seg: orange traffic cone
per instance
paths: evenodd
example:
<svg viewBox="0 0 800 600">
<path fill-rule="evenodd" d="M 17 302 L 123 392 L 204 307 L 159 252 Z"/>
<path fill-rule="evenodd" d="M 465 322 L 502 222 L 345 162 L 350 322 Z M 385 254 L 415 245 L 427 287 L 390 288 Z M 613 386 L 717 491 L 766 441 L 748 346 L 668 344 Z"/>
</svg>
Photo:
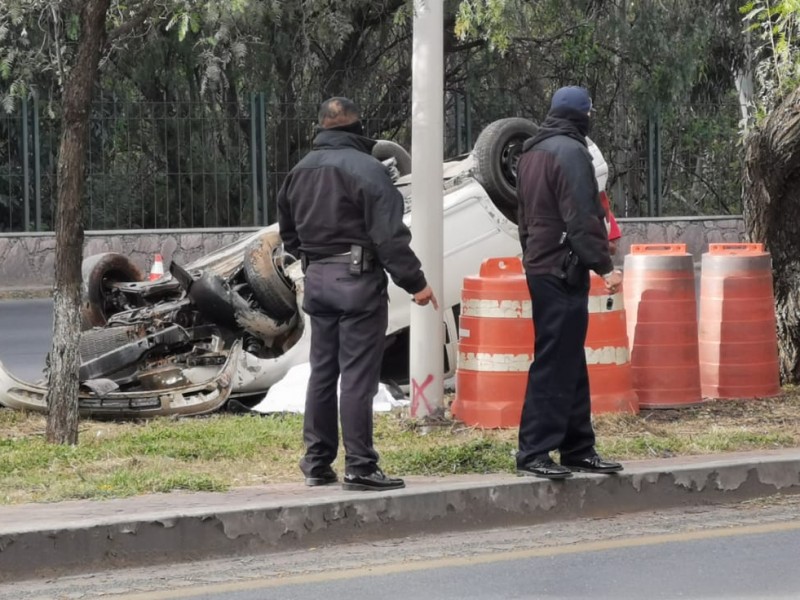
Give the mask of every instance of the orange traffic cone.
<svg viewBox="0 0 800 600">
<path fill-rule="evenodd" d="M 164 269 L 163 262 L 161 254 L 156 254 L 149 276 L 150 281 L 158 280 L 164 276 Z"/>
</svg>

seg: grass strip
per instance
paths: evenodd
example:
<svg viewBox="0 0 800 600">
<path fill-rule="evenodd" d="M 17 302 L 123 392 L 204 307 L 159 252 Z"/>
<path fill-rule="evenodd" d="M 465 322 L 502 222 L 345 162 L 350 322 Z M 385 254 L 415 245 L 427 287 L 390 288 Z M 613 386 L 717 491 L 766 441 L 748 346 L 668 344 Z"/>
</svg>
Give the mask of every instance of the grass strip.
<svg viewBox="0 0 800 600">
<path fill-rule="evenodd" d="M 208 417 L 127 422 L 81 421 L 80 443 L 75 447 L 50 445 L 44 442 L 45 418 L 0 408 L 0 503 L 43 502 L 82 498 L 110 498 L 176 490 L 223 491 L 234 487 L 300 480 L 297 464 L 302 454 L 302 415 L 239 415 L 220 413 Z M 599 452 L 612 458 L 626 460 L 793 447 L 800 445 L 800 393 L 792 387 L 779 398 L 738 401 L 719 401 L 677 410 L 646 411 L 638 415 L 616 414 L 595 416 Z M 441 475 L 483 473 L 513 473 L 517 430 L 485 430 L 447 421 L 424 428 L 400 413 L 375 415 L 375 441 L 384 470 L 395 475 Z M 334 467 L 343 472 L 341 455 Z"/>
</svg>

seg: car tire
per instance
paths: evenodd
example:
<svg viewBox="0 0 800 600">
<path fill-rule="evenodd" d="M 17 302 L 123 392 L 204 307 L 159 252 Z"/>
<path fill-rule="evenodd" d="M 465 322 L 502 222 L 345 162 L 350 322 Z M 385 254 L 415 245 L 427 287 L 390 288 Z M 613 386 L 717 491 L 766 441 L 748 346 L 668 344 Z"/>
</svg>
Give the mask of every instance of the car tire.
<svg viewBox="0 0 800 600">
<path fill-rule="evenodd" d="M 387 140 L 378 140 L 372 151 L 372 156 L 381 161 L 394 157 L 397 163 L 396 166 L 401 177 L 407 175 L 411 172 L 412 165 L 411 160 L 411 155 L 399 144 L 395 142 Z"/>
<path fill-rule="evenodd" d="M 512 117 L 492 122 L 480 133 L 472 152 L 475 163 L 475 178 L 483 187 L 495 205 L 507 216 L 516 222 L 517 199 L 516 190 L 516 167 L 525 141 L 537 134 L 538 126 L 531 121 L 523 118 Z"/>
<path fill-rule="evenodd" d="M 144 281 L 144 272 L 125 255 L 109 252 L 90 256 L 83 260 L 81 268 L 82 274 L 82 298 L 81 316 L 84 328 L 99 327 L 104 326 L 111 315 L 106 302 L 108 285 L 115 283 Z"/>
<path fill-rule="evenodd" d="M 243 264 L 245 277 L 252 290 L 255 297 L 262 310 L 277 321 L 282 322 L 289 320 L 297 310 L 296 296 L 291 284 L 276 267 L 274 260 L 274 254 L 281 242 L 279 234 L 275 232 L 267 232 L 252 241 L 245 249 Z"/>
</svg>

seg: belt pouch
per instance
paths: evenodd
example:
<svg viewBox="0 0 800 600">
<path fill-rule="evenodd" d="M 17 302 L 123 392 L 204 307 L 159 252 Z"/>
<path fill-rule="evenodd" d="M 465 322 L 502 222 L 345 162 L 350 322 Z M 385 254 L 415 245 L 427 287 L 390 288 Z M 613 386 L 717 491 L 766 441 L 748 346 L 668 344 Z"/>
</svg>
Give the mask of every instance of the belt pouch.
<svg viewBox="0 0 800 600">
<path fill-rule="evenodd" d="M 363 265 L 363 248 L 358 245 L 352 245 L 350 251 L 349 274 L 355 276 L 361 276 Z"/>
</svg>

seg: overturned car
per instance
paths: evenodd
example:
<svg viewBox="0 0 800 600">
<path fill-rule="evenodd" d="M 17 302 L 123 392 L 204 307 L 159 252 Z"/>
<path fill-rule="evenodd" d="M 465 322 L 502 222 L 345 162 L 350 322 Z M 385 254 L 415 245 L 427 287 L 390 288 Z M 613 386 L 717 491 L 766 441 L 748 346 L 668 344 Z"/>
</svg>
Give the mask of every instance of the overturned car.
<svg viewBox="0 0 800 600">
<path fill-rule="evenodd" d="M 308 361 L 309 325 L 302 311 L 304 280 L 300 262 L 283 251 L 277 225 L 272 225 L 184 266 L 172 263 L 167 277 L 147 282 L 143 272 L 127 257 L 112 252 L 87 257 L 83 263 L 83 291 L 79 411 L 84 416 L 119 418 L 205 414 L 219 409 L 234 397 L 244 404 L 260 398 L 294 366 Z M 455 373 L 461 286 L 464 277 L 476 273 L 484 258 L 520 255 L 516 219 L 515 174 L 523 143 L 536 132 L 537 126 L 524 118 L 496 120 L 482 131 L 471 153 L 444 163 L 444 290 L 435 290 L 443 306 L 446 376 Z M 410 303 L 407 293 L 390 283 L 389 319 L 381 379 L 402 384 L 408 381 L 408 346 Z M 46 385 L 21 381 L 0 365 L 0 404 L 16 409 L 46 411 Z M 410 225 L 411 184 L 409 155 L 397 144 L 381 140 L 372 153 L 398 175 L 395 183 L 406 200 L 406 223 Z M 605 188 L 608 167 L 596 146 L 590 143 L 600 190 Z"/>
</svg>

